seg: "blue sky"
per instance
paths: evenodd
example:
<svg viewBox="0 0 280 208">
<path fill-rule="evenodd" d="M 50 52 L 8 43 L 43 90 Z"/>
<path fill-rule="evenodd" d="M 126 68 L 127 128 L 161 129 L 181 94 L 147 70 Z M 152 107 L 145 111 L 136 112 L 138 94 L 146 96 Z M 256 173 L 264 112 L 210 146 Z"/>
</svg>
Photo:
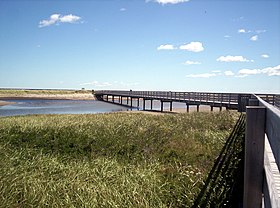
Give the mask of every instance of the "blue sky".
<svg viewBox="0 0 280 208">
<path fill-rule="evenodd" d="M 280 93 L 280 0 L 274 0 L 215 0 L 211 1 L 201 0 L 98 0 L 46 0 L 42 1 L 26 0 L 0 0 L 0 87 L 9 88 L 62 88 L 77 89 L 84 88 L 89 89 L 154 90 L 199 91 L 214 92 L 245 92 Z"/>
</svg>

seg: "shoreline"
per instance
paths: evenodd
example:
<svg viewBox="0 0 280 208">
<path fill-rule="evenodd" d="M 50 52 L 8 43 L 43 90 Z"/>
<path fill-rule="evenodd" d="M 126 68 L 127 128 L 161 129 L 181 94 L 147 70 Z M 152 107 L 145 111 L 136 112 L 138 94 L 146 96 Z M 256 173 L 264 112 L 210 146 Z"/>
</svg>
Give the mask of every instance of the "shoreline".
<svg viewBox="0 0 280 208">
<path fill-rule="evenodd" d="M 5 101 L 0 100 L 0 108 L 2 106 L 15 104 L 15 102 L 11 102 Z"/>
<path fill-rule="evenodd" d="M 11 105 L 16 103 L 14 102 L 6 101 L 9 100 L 19 100 L 23 99 L 38 100 L 40 99 L 45 100 L 53 100 L 51 99 L 58 100 L 96 100 L 94 96 L 92 94 L 88 93 L 77 93 L 73 94 L 29 94 L 23 95 L 5 94 L 0 94 L 0 106 Z"/>
<path fill-rule="evenodd" d="M 77 94 L 53 94 L 55 95 L 49 94 L 35 94 L 17 95 L 8 95 L 0 94 L 0 100 L 5 100 L 12 99 L 16 100 L 25 99 L 44 99 L 49 100 L 47 99 L 68 100 L 95 100 L 95 97 L 91 94 L 79 93 L 75 93 Z"/>
</svg>

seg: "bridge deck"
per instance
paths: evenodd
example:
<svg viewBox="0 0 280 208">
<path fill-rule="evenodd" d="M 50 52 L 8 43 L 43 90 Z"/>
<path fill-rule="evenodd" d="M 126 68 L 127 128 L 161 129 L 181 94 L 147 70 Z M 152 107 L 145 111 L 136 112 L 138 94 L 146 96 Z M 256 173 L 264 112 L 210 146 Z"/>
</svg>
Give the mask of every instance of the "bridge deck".
<svg viewBox="0 0 280 208">
<path fill-rule="evenodd" d="M 132 101 L 137 98 L 138 102 L 138 108 L 139 106 L 139 99 L 142 99 L 144 101 L 143 108 L 145 111 L 145 107 L 144 105 L 146 100 L 150 100 L 151 102 L 154 100 L 159 100 L 161 103 L 166 102 L 170 102 L 170 110 L 172 110 L 172 102 L 179 102 L 186 103 L 187 107 L 190 105 L 206 105 L 211 106 L 211 111 L 215 107 L 224 107 L 228 109 L 237 109 L 240 111 L 245 111 L 245 107 L 249 104 L 249 100 L 254 97 L 252 94 L 226 93 L 215 93 L 193 92 L 182 92 L 160 91 L 95 91 L 94 93 L 96 97 L 100 100 L 114 103 L 128 106 L 133 107 Z M 280 95 L 270 94 L 266 94 L 262 95 L 257 95 L 270 104 L 280 107 Z M 126 98 L 127 102 L 125 105 L 123 102 L 122 98 Z M 115 98 L 119 98 L 119 103 L 115 102 Z M 128 101 L 130 100 L 130 106 Z"/>
</svg>

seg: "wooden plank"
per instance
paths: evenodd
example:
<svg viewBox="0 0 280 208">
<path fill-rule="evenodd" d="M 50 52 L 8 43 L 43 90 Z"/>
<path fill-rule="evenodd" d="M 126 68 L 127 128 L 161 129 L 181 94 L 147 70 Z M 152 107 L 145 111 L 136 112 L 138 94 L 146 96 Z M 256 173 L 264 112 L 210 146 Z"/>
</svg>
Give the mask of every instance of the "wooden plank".
<svg viewBox="0 0 280 208">
<path fill-rule="evenodd" d="M 263 179 L 264 147 L 265 123 L 265 114 L 266 108 L 258 106 L 248 106 L 246 109 L 246 122 L 245 145 L 245 153 L 244 176 L 244 208 L 260 208 L 262 205 L 262 189 Z"/>
<path fill-rule="evenodd" d="M 260 105 L 264 106 L 267 108 L 266 117 L 266 133 L 273 152 L 278 168 L 280 169 L 280 110 L 270 104 L 267 103 L 262 100 L 263 99 L 258 98 L 260 103 Z"/>
<path fill-rule="evenodd" d="M 264 163 L 265 179 L 264 188 L 264 193 L 265 199 L 264 197 L 265 207 L 269 207 L 273 207 L 272 208 L 276 207 L 280 207 L 280 175 L 279 170 L 276 164 L 274 156 L 270 145 L 267 136 L 265 138 L 265 142 Z"/>
</svg>

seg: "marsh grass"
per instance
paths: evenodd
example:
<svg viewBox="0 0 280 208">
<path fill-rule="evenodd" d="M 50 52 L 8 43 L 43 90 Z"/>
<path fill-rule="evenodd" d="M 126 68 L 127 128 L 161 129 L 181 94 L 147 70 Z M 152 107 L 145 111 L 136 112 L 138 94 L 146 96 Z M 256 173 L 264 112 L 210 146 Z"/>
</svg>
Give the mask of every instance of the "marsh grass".
<svg viewBox="0 0 280 208">
<path fill-rule="evenodd" d="M 187 207 L 191 206 L 203 183 L 214 161 L 237 119 L 238 114 L 230 112 L 220 113 L 200 113 L 165 115 L 154 115 L 118 113 L 91 115 L 45 115 L 6 117 L 0 119 L 0 207 L 40 207 L 44 206 L 57 207 Z"/>
<path fill-rule="evenodd" d="M 68 95 L 78 93 L 83 93 L 87 94 L 92 92 L 89 90 L 39 90 L 17 89 L 0 89 L 0 95 L 3 96 L 16 96 L 33 95 Z"/>
</svg>

